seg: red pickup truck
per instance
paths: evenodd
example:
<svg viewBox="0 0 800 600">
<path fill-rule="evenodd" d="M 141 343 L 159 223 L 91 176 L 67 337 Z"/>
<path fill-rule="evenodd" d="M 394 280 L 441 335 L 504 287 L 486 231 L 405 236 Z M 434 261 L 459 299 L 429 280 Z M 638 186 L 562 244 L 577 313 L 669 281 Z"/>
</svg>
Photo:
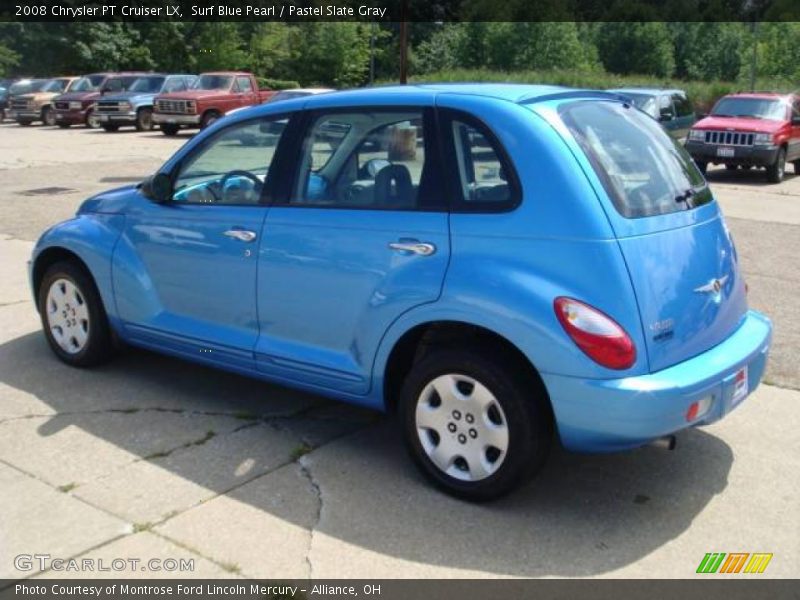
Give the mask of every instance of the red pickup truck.
<svg viewBox="0 0 800 600">
<path fill-rule="evenodd" d="M 717 102 L 709 115 L 696 123 L 690 131 L 684 146 L 704 173 L 708 163 L 723 164 L 728 170 L 758 168 L 765 168 L 768 182 L 779 183 L 783 180 L 786 162 L 793 162 L 795 173 L 800 174 L 800 95 L 755 92 L 731 94 L 722 98 Z"/>
<path fill-rule="evenodd" d="M 166 135 L 176 135 L 181 127 L 194 128 L 205 128 L 226 113 L 238 108 L 261 104 L 269 99 L 275 92 L 271 90 L 260 90 L 255 77 L 251 73 L 241 72 L 210 72 L 201 74 L 192 88 L 187 91 L 159 95 L 155 98 L 153 122 L 159 125 L 162 132 Z"/>
</svg>

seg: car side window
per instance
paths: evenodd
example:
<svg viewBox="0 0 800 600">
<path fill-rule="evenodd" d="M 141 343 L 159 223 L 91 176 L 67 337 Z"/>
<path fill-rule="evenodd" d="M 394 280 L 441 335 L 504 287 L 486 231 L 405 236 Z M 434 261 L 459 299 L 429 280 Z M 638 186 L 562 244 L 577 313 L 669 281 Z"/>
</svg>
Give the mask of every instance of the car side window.
<svg viewBox="0 0 800 600">
<path fill-rule="evenodd" d="M 663 94 L 659 98 L 659 110 L 661 118 L 667 117 L 672 119 L 675 115 L 675 111 L 672 100 L 671 96 Z"/>
<path fill-rule="evenodd" d="M 288 118 L 250 120 L 231 125 L 222 130 L 182 162 L 173 183 L 173 202 L 184 204 L 256 205 L 260 203 L 263 188 L 279 142 L 288 124 Z"/>
<path fill-rule="evenodd" d="M 167 93 L 177 92 L 186 90 L 186 87 L 182 77 L 174 77 L 167 80 L 164 87 L 164 92 Z"/>
<path fill-rule="evenodd" d="M 443 206 L 443 198 L 437 187 L 438 178 L 432 165 L 427 124 L 429 119 L 421 108 L 322 114 L 313 119 L 303 143 L 300 167 L 290 204 L 298 206 L 312 206 L 393 210 L 435 209 Z"/>
<path fill-rule="evenodd" d="M 251 80 L 247 77 L 237 77 L 237 84 L 240 92 L 245 93 L 253 91 L 252 90 Z"/>
<path fill-rule="evenodd" d="M 692 115 L 694 111 L 691 103 L 685 95 L 681 94 L 674 94 L 672 97 L 674 104 L 676 112 L 677 117 L 684 117 Z"/>
<path fill-rule="evenodd" d="M 457 192 L 454 210 L 488 212 L 508 210 L 517 204 L 519 197 L 515 174 L 499 145 L 486 127 L 476 121 L 461 119 L 457 117 L 449 121 L 450 136 L 457 177 Z"/>
</svg>

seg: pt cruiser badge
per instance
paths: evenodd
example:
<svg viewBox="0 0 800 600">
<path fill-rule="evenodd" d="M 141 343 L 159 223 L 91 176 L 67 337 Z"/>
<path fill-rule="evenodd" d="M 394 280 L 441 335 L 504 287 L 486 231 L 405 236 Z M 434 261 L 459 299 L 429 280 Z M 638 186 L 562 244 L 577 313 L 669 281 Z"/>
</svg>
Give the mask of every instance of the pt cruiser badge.
<svg viewBox="0 0 800 600">
<path fill-rule="evenodd" d="M 704 293 L 708 293 L 719 294 L 723 286 L 728 279 L 728 274 L 718 279 L 713 279 L 705 285 L 698 287 L 694 289 L 695 292 Z"/>
</svg>

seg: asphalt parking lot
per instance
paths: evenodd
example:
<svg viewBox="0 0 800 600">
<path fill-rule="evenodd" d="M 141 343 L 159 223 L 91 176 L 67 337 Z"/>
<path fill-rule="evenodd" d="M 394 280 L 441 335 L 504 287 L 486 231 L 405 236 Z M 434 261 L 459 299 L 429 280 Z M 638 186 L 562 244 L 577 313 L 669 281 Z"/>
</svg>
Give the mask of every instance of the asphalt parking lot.
<svg viewBox="0 0 800 600">
<path fill-rule="evenodd" d="M 132 349 L 107 366 L 89 372 L 63 366 L 47 348 L 28 289 L 25 264 L 35 239 L 47 226 L 72 215 L 83 198 L 100 190 L 141 180 L 189 138 L 187 133 L 171 139 L 160 134 L 29 127 L 0 123 L 0 571 L 0 578 L 93 575 L 43 569 L 17 570 L 14 556 L 41 553 L 63 558 L 195 559 L 193 573 L 155 572 L 133 568 L 96 575 L 292 578 L 363 577 L 692 577 L 706 552 L 766 552 L 775 554 L 763 577 L 796 577 L 800 556 L 800 314 L 797 303 L 800 281 L 800 178 L 790 171 L 782 185 L 768 186 L 759 174 L 711 169 L 708 176 L 732 230 L 750 290 L 750 304 L 774 319 L 775 339 L 765 384 L 728 418 L 710 427 L 681 433 L 674 453 L 652 448 L 604 456 L 575 455 L 556 449 L 545 471 L 528 487 L 498 503 L 473 505 L 453 500 L 428 487 L 406 458 L 394 420 L 313 396 Z"/>
</svg>

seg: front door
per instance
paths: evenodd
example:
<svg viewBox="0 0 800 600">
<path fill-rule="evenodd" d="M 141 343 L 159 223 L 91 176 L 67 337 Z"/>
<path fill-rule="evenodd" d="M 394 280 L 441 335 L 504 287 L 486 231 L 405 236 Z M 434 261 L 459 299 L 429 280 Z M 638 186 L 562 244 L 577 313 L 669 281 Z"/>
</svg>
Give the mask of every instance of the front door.
<svg viewBox="0 0 800 600">
<path fill-rule="evenodd" d="M 432 109 L 384 108 L 372 110 L 341 110 L 311 114 L 294 188 L 287 202 L 272 207 L 265 222 L 258 271 L 258 308 L 262 325 L 256 352 L 257 367 L 275 378 L 356 396 L 369 391 L 371 367 L 379 341 L 395 318 L 419 305 L 439 298 L 449 258 L 448 214 L 439 181 Z"/>
<path fill-rule="evenodd" d="M 256 119 L 229 126 L 187 155 L 179 164 L 173 179 L 174 192 L 170 202 L 158 204 L 145 200 L 127 216 L 124 233 L 115 252 L 113 274 L 118 310 L 128 336 L 132 341 L 211 361 L 253 368 L 253 350 L 259 331 L 256 292 L 258 246 L 267 208 L 261 201 L 263 188 L 285 121 Z"/>
</svg>

